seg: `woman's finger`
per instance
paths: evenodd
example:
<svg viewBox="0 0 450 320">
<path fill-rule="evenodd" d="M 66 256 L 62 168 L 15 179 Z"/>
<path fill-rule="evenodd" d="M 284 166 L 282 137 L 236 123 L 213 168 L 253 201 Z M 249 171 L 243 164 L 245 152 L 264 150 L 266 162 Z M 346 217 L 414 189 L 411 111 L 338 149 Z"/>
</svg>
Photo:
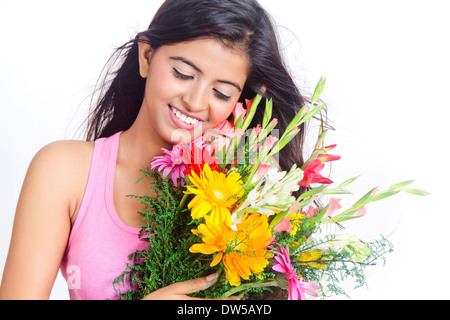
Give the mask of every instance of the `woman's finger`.
<svg viewBox="0 0 450 320">
<path fill-rule="evenodd" d="M 181 282 L 174 284 L 177 288 L 176 289 L 176 293 L 179 294 L 187 295 L 196 292 L 204 290 L 208 288 L 213 285 L 217 281 L 218 275 L 219 274 L 215 273 L 207 276 L 189 280 L 182 282 Z"/>
</svg>

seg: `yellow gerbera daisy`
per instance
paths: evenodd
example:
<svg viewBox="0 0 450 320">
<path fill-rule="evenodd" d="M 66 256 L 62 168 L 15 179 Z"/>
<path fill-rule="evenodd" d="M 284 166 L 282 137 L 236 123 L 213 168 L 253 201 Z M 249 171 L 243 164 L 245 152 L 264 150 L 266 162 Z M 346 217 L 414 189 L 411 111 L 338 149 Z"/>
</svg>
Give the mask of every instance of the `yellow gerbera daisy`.
<svg viewBox="0 0 450 320">
<path fill-rule="evenodd" d="M 231 171 L 226 175 L 221 172 L 211 170 L 209 165 L 205 164 L 199 176 L 192 170 L 189 178 L 193 185 L 187 185 L 187 190 L 185 193 L 196 195 L 188 205 L 188 208 L 191 209 L 191 215 L 193 219 L 198 219 L 205 216 L 210 213 L 210 215 L 217 224 L 220 221 L 226 221 L 227 225 L 231 226 L 231 215 L 228 208 L 232 207 L 244 194 L 241 177 L 239 173 Z"/>
<path fill-rule="evenodd" d="M 272 237 L 272 233 L 268 223 L 268 216 L 255 213 L 244 215 L 242 222 L 237 225 L 237 231 L 233 230 L 224 222 L 215 223 L 212 218 L 205 216 L 205 224 L 200 224 L 197 230 L 193 230 L 194 234 L 198 234 L 202 237 L 203 243 L 194 244 L 189 250 L 194 253 L 212 254 L 217 253 L 210 265 L 214 266 L 223 261 L 226 273 L 226 278 L 231 285 L 236 286 L 240 284 L 241 278 L 247 280 L 251 274 L 257 275 L 262 272 L 268 263 L 268 259 L 272 255 L 265 249 L 270 243 Z"/>
</svg>

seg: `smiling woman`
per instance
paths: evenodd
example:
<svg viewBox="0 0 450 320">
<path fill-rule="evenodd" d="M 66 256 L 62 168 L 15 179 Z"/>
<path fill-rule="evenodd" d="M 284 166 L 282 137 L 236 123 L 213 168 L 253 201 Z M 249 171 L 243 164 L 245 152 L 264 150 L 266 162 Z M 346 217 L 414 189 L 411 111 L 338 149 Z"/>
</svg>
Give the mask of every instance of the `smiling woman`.
<svg viewBox="0 0 450 320">
<path fill-rule="evenodd" d="M 331 178 L 336 182 L 363 173 L 362 179 L 355 186 L 355 195 L 360 195 L 375 183 L 382 185 L 402 179 L 416 179 L 417 185 L 431 193 L 426 199 L 411 197 L 386 202 L 370 208 L 365 220 L 353 220 L 345 227 L 371 239 L 383 233 L 394 243 L 394 252 L 389 255 L 385 265 L 371 271 L 367 278 L 369 286 L 354 290 L 351 282 L 348 287 L 352 299 L 449 299 L 450 278 L 447 271 L 450 262 L 447 253 L 449 217 L 445 202 L 448 197 L 446 182 L 450 179 L 445 163 L 432 166 L 434 159 L 444 159 L 449 117 L 447 92 L 450 87 L 450 46 L 446 40 L 450 24 L 447 1 L 363 1 L 353 0 L 337 1 L 259 0 L 280 27 L 282 54 L 286 56 L 300 87 L 306 90 L 322 76 L 328 77 L 323 99 L 329 104 L 328 112 L 336 130 L 328 133 L 329 141 L 338 144 L 337 151 L 343 158 L 339 165 L 333 165 Z M 0 274 L 4 275 L 2 297 L 8 292 L 6 284 L 12 274 L 8 270 L 18 270 L 19 281 L 12 281 L 17 288 L 25 288 L 17 297 L 38 297 L 44 285 L 51 288 L 54 278 L 48 276 L 47 256 L 34 254 L 54 252 L 55 237 L 43 243 L 35 232 L 38 226 L 51 237 L 49 221 L 58 222 L 58 217 L 43 221 L 42 203 L 54 203 L 63 185 L 47 198 L 40 191 L 50 179 L 58 186 L 64 179 L 51 177 L 47 172 L 36 185 L 36 198 L 26 198 L 35 205 L 29 207 L 31 214 L 22 219 L 16 214 L 15 239 L 19 235 L 25 239 L 20 262 L 24 268 L 17 268 L 12 257 L 17 248 L 10 241 L 17 201 L 30 160 L 43 145 L 53 140 L 78 138 L 85 139 L 84 127 L 79 128 L 88 112 L 87 97 L 112 49 L 134 38 L 139 31 L 146 31 L 151 17 L 165 0 L 136 0 L 127 5 L 120 1 L 102 0 L 90 1 L 24 0 L 0 2 L 0 35 L 6 46 L 0 53 L 0 137 L 2 155 L 0 159 L 0 195 L 2 206 L 0 217 Z M 90 165 L 92 149 L 83 148 L 70 154 L 66 148 L 57 152 L 62 163 L 61 178 L 70 171 L 75 172 L 69 184 L 83 186 L 72 193 L 83 193 Z M 120 98 L 132 109 L 141 105 L 145 80 L 141 78 L 136 64 L 128 71 L 137 78 L 122 84 L 131 95 Z M 58 274 L 50 299 L 69 298 L 66 281 L 58 273 L 59 261 L 51 260 L 56 264 L 54 275 Z M 66 269 L 70 288 L 76 287 L 83 270 L 73 264 Z M 122 110 L 119 117 L 130 126 L 134 119 Z M 31 226 L 28 232 L 19 233 L 21 221 L 28 221 Z M 240 16 L 250 24 L 253 16 L 245 8 Z M 166 27 L 160 27 L 152 38 L 156 45 Z M 115 77 L 111 74 L 102 91 L 101 98 Z M 3 270 L 8 252 L 11 246 L 8 263 L 14 267 Z M 124 48 L 116 66 L 122 63 L 128 50 Z M 60 241 L 64 245 L 68 242 L 66 234 Z M 116 132 L 111 129 L 104 137 Z M 432 265 L 432 272 L 425 272 Z"/>
</svg>

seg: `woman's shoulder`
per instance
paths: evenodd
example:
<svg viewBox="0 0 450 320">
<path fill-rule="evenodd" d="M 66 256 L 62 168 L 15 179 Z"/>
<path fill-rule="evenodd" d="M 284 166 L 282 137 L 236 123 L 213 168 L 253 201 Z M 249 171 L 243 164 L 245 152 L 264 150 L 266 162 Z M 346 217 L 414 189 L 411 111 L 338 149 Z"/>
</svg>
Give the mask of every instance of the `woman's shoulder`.
<svg viewBox="0 0 450 320">
<path fill-rule="evenodd" d="M 68 204 L 71 215 L 76 212 L 82 199 L 83 194 L 87 183 L 94 146 L 94 142 L 88 141 L 62 140 L 49 143 L 40 149 L 31 161 L 27 174 L 28 178 L 32 182 L 38 183 L 44 188 L 48 189 L 47 192 L 57 192 Z"/>
<path fill-rule="evenodd" d="M 78 154 L 80 156 L 92 155 L 93 150 L 94 146 L 94 141 L 66 140 L 58 140 L 60 141 L 55 141 L 48 144 L 43 147 L 39 150 L 37 154 L 43 154 L 55 156 L 61 155 L 62 156 L 66 155 L 67 156 L 73 156 Z"/>
<path fill-rule="evenodd" d="M 37 162 L 39 164 L 43 167 L 48 167 L 54 170 L 61 169 L 65 169 L 89 165 L 92 157 L 94 146 L 94 142 L 88 141 L 66 140 L 62 140 L 49 143 L 43 147 L 37 152 L 32 161 L 32 164 Z"/>
<path fill-rule="evenodd" d="M 46 176 L 51 176 L 60 177 L 60 183 L 73 185 L 81 179 L 83 183 L 87 179 L 94 148 L 94 142 L 90 141 L 64 140 L 52 142 L 41 148 L 34 157 L 30 165 L 30 170 L 34 170 L 41 171 L 42 174 Z"/>
</svg>

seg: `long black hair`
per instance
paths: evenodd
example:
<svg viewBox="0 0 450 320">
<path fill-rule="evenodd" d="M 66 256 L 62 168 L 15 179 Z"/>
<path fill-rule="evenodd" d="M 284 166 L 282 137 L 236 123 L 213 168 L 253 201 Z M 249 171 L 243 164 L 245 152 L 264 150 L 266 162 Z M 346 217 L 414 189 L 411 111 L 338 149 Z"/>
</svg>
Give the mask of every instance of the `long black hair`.
<svg viewBox="0 0 450 320">
<path fill-rule="evenodd" d="M 248 78 L 239 100 L 252 99 L 264 85 L 267 89 L 262 96 L 273 99 L 273 117 L 278 119 L 278 128 L 281 135 L 291 120 L 304 104 L 305 100 L 299 91 L 285 65 L 281 56 L 276 35 L 272 21 L 269 15 L 256 0 L 166 0 L 158 10 L 147 30 L 137 34 L 135 38 L 118 48 L 109 63 L 119 66 L 115 70 L 107 72 L 100 86 L 99 100 L 88 118 L 87 140 L 94 140 L 101 137 L 107 137 L 119 131 L 127 130 L 135 121 L 143 100 L 145 84 L 145 79 L 141 78 L 139 71 L 138 52 L 138 42 L 147 38 L 153 50 L 157 50 L 161 46 L 202 38 L 211 38 L 221 41 L 224 45 L 239 49 L 246 53 L 250 62 Z M 283 170 L 288 170 L 294 163 L 301 167 L 303 163 L 302 147 L 305 139 L 305 128 L 303 124 L 297 137 L 280 151 L 279 164 Z M 252 126 L 263 121 L 264 107 L 259 107 L 255 115 Z"/>
</svg>

